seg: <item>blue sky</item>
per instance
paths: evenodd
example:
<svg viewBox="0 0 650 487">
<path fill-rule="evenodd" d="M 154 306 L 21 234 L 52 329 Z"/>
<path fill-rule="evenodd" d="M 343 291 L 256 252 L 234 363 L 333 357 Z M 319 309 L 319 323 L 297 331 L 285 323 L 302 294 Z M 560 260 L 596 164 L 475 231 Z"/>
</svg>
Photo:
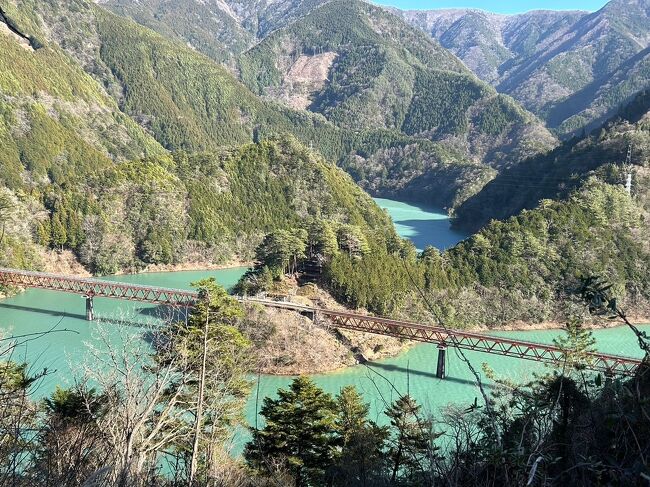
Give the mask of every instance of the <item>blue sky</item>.
<svg viewBox="0 0 650 487">
<path fill-rule="evenodd" d="M 404 9 L 418 9 L 422 10 L 427 9 L 450 8 L 477 8 L 493 12 L 504 13 L 518 13 L 527 11 L 540 9 L 559 10 L 580 10 L 595 11 L 602 7 L 608 1 L 604 0 L 512 0 L 508 1 L 490 0 L 374 0 L 375 4 L 388 5 Z"/>
</svg>

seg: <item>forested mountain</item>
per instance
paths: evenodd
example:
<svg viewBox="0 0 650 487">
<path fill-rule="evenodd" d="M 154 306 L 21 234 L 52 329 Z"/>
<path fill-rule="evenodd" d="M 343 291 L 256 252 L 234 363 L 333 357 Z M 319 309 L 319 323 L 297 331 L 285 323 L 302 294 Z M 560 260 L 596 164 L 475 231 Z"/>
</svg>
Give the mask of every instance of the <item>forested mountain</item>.
<svg viewBox="0 0 650 487">
<path fill-rule="evenodd" d="M 623 185 L 629 172 L 633 175 L 633 190 L 643 205 L 650 205 L 650 201 L 647 197 L 647 170 L 643 166 L 650 157 L 650 90 L 640 93 L 615 117 L 589 135 L 567 141 L 547 154 L 531 158 L 503 171 L 477 194 L 468 200 L 457 209 L 455 225 L 475 231 L 493 219 L 504 219 L 525 210 L 535 208 L 543 199 L 560 199 L 565 197 L 574 189 L 581 186 L 592 176 L 613 184 Z"/>
<path fill-rule="evenodd" d="M 513 161 L 524 153 L 548 148 L 552 141 L 541 124 L 508 98 L 497 94 L 494 90 L 474 77 L 456 58 L 420 33 L 381 9 L 362 2 L 334 0 L 323 5 L 286 27 L 274 32 L 241 57 L 241 78 L 253 91 L 323 115 L 332 123 L 349 130 L 386 129 L 441 142 L 443 146 L 458 151 L 468 159 L 498 167 Z"/>
<path fill-rule="evenodd" d="M 120 15 L 132 18 L 137 22 L 158 32 L 166 37 L 178 39 L 192 48 L 234 68 L 236 55 L 251 47 L 258 40 L 265 37 L 270 32 L 289 23 L 324 2 L 324 0 L 284 0 L 278 1 L 258 0 L 238 1 L 226 0 L 188 1 L 166 0 L 97 0 L 105 7 Z"/>
<path fill-rule="evenodd" d="M 77 173 L 85 167 L 101 167 L 113 161 L 164 153 L 163 148 L 137 124 L 121 112 L 116 102 L 88 75 L 55 44 L 44 43 L 35 36 L 29 41 L 10 31 L 6 23 L 0 21 L 0 107 L 0 139 L 3 149 L 0 153 L 0 176 L 3 182 L 15 189 L 24 189 L 31 183 L 23 178 L 23 170 L 29 170 L 34 181 L 49 178 L 60 184 L 79 177 Z"/>
<path fill-rule="evenodd" d="M 85 1 L 35 2 L 23 0 L 12 18 L 27 25 L 41 23 L 32 30 L 51 44 L 60 46 L 106 89 L 115 100 L 121 110 L 135 120 L 168 150 L 184 149 L 193 150 L 213 149 L 226 144 L 239 144 L 274 133 L 289 132 L 310 141 L 315 139 L 318 132 L 323 152 L 329 156 L 341 152 L 341 137 L 333 128 L 305 113 L 298 113 L 259 99 L 222 67 L 205 57 L 184 46 L 176 44 L 149 30 Z"/>
<path fill-rule="evenodd" d="M 311 117 L 265 103 L 206 57 L 181 50 L 154 33 L 83 1 L 63 2 L 3 2 L 0 38 L 0 138 L 4 148 L 0 155 L 0 213 L 2 264 L 28 268 L 43 267 L 44 248 L 71 250 L 90 271 L 104 274 L 155 263 L 216 262 L 248 258 L 265 233 L 314 217 L 357 227 L 363 232 L 395 233 L 388 218 L 344 172 L 308 150 L 286 133 L 309 134 Z M 266 140 L 251 145 L 254 134 Z M 275 132 L 284 134 L 281 140 L 271 138 Z"/>
<path fill-rule="evenodd" d="M 476 74 L 496 87 L 499 92 L 511 95 L 528 109 L 545 120 L 548 126 L 564 136 L 592 129 L 612 115 L 638 91 L 647 87 L 650 76 L 650 3 L 646 0 L 613 0 L 596 13 L 537 11 L 511 16 L 493 14 L 477 10 L 443 10 L 395 12 L 439 41 L 463 60 Z"/>
<path fill-rule="evenodd" d="M 241 25 L 250 25 L 246 12 L 259 12 L 259 27 L 255 34 L 265 39 L 242 55 L 239 64 L 242 81 L 267 101 L 261 101 L 232 81 L 239 105 L 233 118 L 242 118 L 241 127 L 202 128 L 198 137 L 204 144 L 206 132 L 214 141 L 232 136 L 262 136 L 283 131 L 291 132 L 349 171 L 363 187 L 380 194 L 394 196 L 409 194 L 422 202 L 453 207 L 478 190 L 495 172 L 489 168 L 508 164 L 521 157 L 550 148 L 555 141 L 537 120 L 510 100 L 476 79 L 455 57 L 422 34 L 382 10 L 360 2 L 334 2 L 318 7 L 315 2 L 281 2 L 266 7 L 246 3 L 228 7 L 240 12 Z M 173 100 L 190 126 L 175 127 L 178 116 L 171 112 L 164 122 L 166 131 L 180 131 L 210 123 L 213 114 L 222 112 L 222 100 L 205 112 L 205 92 L 218 89 L 192 83 L 190 77 L 224 84 L 229 74 L 183 44 L 153 40 L 152 33 L 112 17 L 105 25 L 107 40 L 99 54 L 130 92 L 172 89 L 171 93 L 160 93 L 159 100 Z M 152 26 L 176 41 L 180 37 L 168 30 L 187 26 L 193 36 L 201 36 L 202 22 L 193 19 L 216 19 L 220 15 L 207 13 L 225 8 L 223 3 L 197 2 L 165 3 L 110 1 L 108 6 L 149 26 L 141 14 L 161 21 L 167 28 Z M 148 122 L 152 107 L 138 108 L 127 99 L 126 109 L 141 121 Z M 141 42 L 152 43 L 150 50 L 134 50 L 129 47 Z M 152 64 L 158 78 L 139 71 Z M 295 21 L 269 34 L 273 26 L 284 26 L 288 17 Z M 207 49 L 196 48 L 218 59 Z M 130 100 L 146 98 L 132 94 Z M 168 137 L 164 136 L 163 143 L 169 148 Z M 175 68 L 180 63 L 183 76 Z M 185 91 L 181 104 L 178 94 Z M 198 111 L 192 104 L 197 99 Z"/>
</svg>

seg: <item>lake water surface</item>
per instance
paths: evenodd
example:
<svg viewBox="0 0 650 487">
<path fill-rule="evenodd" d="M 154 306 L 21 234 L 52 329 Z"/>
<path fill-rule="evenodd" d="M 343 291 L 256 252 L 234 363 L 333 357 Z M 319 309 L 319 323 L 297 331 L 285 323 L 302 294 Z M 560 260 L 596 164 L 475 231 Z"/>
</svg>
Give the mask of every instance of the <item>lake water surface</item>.
<svg viewBox="0 0 650 487">
<path fill-rule="evenodd" d="M 392 218 L 399 235 L 412 241 L 418 250 L 423 250 L 427 245 L 431 245 L 441 250 L 447 249 L 467 237 L 466 234 L 451 229 L 449 219 L 446 213 L 442 210 L 430 207 L 381 198 L 374 198 L 375 202 L 382 208 L 386 210 Z"/>
<path fill-rule="evenodd" d="M 84 315 L 84 300 L 76 295 L 40 290 L 29 290 L 17 296 L 0 301 L 0 329 L 18 335 L 42 332 L 56 326 L 56 330 L 70 330 L 53 333 L 18 347 L 12 359 L 30 363 L 34 371 L 46 367 L 53 372 L 38 384 L 37 395 L 44 396 L 49 394 L 57 384 L 71 385 L 74 370 L 84 358 L 85 342 L 92 342 L 94 334 L 101 325 L 97 322 L 86 322 Z M 421 344 L 399 357 L 349 368 L 333 373 L 314 375 L 314 380 L 327 391 L 335 393 L 349 383 L 357 386 L 371 406 L 371 415 L 381 423 L 387 422 L 381 411 L 400 394 L 409 393 L 428 409 L 435 411 L 450 403 L 471 403 L 480 395 L 471 373 L 452 349 L 447 352 L 448 377 L 442 381 L 435 377 L 437 351 L 435 345 Z M 418 248 L 430 243 L 443 248 L 464 237 L 450 231 L 444 215 L 389 200 L 378 200 L 379 204 L 387 208 L 404 236 L 416 239 Z M 96 298 L 95 306 L 98 317 L 117 319 L 116 330 L 143 337 L 146 331 L 141 325 L 160 323 L 157 307 L 138 303 Z M 190 288 L 190 283 L 201 278 L 213 276 L 226 287 L 232 286 L 244 272 L 244 268 L 222 270 L 142 274 L 112 277 L 113 280 L 175 288 Z M 531 378 L 533 372 L 544 369 L 537 363 L 473 352 L 465 352 L 476 368 L 481 372 L 481 364 L 486 363 L 499 374 L 515 379 Z M 600 350 L 621 355 L 641 356 L 633 334 L 624 327 L 594 331 Z M 246 411 L 248 421 L 253 425 L 263 396 L 274 396 L 278 388 L 287 386 L 292 378 L 284 377 L 261 376 L 258 397 L 255 386 Z M 557 331 L 502 332 L 498 335 L 516 337 L 531 341 L 550 342 L 558 335 Z M 243 436 L 238 436 L 235 451 L 241 451 Z"/>
</svg>

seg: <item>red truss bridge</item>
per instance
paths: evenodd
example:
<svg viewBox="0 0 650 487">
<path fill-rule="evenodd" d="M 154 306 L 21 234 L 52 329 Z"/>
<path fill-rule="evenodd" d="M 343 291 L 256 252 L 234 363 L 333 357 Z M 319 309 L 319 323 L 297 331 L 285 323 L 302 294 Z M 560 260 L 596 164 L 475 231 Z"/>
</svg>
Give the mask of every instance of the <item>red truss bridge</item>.
<svg viewBox="0 0 650 487">
<path fill-rule="evenodd" d="M 476 351 L 561 366 L 567 362 L 564 351 L 556 346 L 493 336 L 429 325 L 359 314 L 345 311 L 316 308 L 287 302 L 253 298 L 238 298 L 241 302 L 294 311 L 306 315 L 326 326 L 436 344 L 439 348 L 437 374 L 441 379 L 445 374 L 445 356 L 447 347 Z M 94 320 L 93 297 L 102 297 L 135 301 L 178 307 L 191 307 L 199 300 L 198 292 L 109 281 L 3 268 L 0 268 L 0 285 L 24 288 L 35 288 L 79 294 L 86 297 L 86 316 L 88 320 Z M 585 361 L 587 369 L 607 375 L 620 375 L 631 376 L 642 363 L 640 359 L 596 352 L 588 353 Z"/>
<path fill-rule="evenodd" d="M 0 285 L 28 288 L 35 288 L 72 293 L 90 297 L 94 296 L 144 302 L 155 304 L 163 304 L 173 306 L 192 306 L 198 298 L 198 293 L 189 291 L 123 283 L 97 279 L 83 278 L 38 272 L 0 268 Z"/>
</svg>

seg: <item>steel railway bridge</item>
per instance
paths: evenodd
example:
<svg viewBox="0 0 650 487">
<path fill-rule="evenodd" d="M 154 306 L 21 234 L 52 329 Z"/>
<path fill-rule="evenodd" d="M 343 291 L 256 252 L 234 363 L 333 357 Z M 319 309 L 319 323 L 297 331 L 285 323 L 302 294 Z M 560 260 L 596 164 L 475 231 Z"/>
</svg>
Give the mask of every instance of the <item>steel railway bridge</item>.
<svg viewBox="0 0 650 487">
<path fill-rule="evenodd" d="M 437 376 L 443 379 L 445 375 L 445 355 L 448 347 L 482 352 L 561 366 L 567 362 L 564 351 L 556 346 L 493 336 L 429 325 L 372 316 L 343 311 L 310 307 L 283 301 L 238 297 L 241 302 L 298 312 L 325 326 L 383 335 L 429 343 L 438 344 Z M 167 306 L 191 308 L 200 298 L 198 292 L 141 285 L 4 268 L 0 268 L 0 285 L 21 288 L 36 288 L 77 294 L 86 297 L 86 319 L 94 320 L 93 298 L 100 297 L 129 300 Z M 596 352 L 588 353 L 586 369 L 610 376 L 615 375 L 632 376 L 643 361 L 639 359 Z"/>
</svg>

